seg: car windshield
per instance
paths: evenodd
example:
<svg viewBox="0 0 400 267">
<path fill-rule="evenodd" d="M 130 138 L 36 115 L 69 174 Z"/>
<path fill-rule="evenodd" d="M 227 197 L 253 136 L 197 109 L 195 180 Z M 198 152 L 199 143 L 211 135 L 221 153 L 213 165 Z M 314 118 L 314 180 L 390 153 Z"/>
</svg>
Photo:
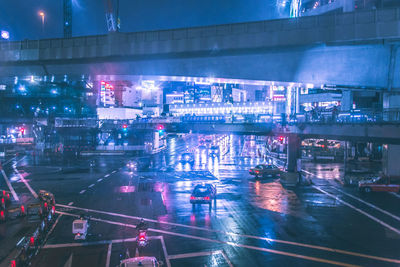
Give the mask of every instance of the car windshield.
<svg viewBox="0 0 400 267">
<path fill-rule="evenodd" d="M 196 187 L 193 192 L 194 195 L 205 195 L 210 194 L 210 189 L 209 187 L 205 187 L 201 186 L 203 187 Z"/>
</svg>

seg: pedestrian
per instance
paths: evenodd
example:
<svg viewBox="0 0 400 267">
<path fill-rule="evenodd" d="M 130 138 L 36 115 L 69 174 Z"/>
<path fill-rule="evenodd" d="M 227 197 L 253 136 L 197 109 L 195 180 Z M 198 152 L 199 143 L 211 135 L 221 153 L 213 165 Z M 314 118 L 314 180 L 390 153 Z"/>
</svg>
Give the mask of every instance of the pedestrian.
<svg viewBox="0 0 400 267">
<path fill-rule="evenodd" d="M 301 162 L 301 158 L 298 158 L 297 161 L 296 165 L 298 176 L 298 184 L 300 184 L 301 185 L 303 181 L 302 182 L 302 177 L 301 173 L 302 169 Z"/>
</svg>

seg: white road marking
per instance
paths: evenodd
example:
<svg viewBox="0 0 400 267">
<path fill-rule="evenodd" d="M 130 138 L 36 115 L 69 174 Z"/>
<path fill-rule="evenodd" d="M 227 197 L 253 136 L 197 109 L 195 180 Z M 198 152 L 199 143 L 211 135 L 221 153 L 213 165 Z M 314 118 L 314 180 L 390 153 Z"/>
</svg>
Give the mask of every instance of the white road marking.
<svg viewBox="0 0 400 267">
<path fill-rule="evenodd" d="M 165 242 L 163 236 L 161 236 L 160 240 L 162 247 L 164 255 L 164 256 L 166 260 L 167 267 L 171 267 L 170 261 L 169 258 L 166 247 Z"/>
<path fill-rule="evenodd" d="M 70 202 L 69 201 L 68 206 L 70 206 L 74 204 L 74 202 Z"/>
<path fill-rule="evenodd" d="M 112 174 L 116 173 L 118 171 L 115 170 L 111 172 L 113 173 Z"/>
<path fill-rule="evenodd" d="M 94 186 L 96 184 L 92 184 L 87 187 L 90 188 Z"/>
<path fill-rule="evenodd" d="M 375 217 L 364 211 L 355 207 L 347 202 L 342 200 L 335 196 L 325 191 L 319 187 L 314 185 L 312 187 L 338 201 L 356 211 L 364 215 L 378 223 L 387 228 L 400 235 L 400 230 L 393 227 L 389 225 Z"/>
<path fill-rule="evenodd" d="M 47 233 L 43 243 L 44 245 L 47 242 L 48 238 L 55 228 L 58 223 L 60 219 L 63 215 L 64 214 L 60 214 L 51 228 L 48 233 Z"/>
<path fill-rule="evenodd" d="M 22 159 L 18 161 L 18 162 L 13 165 L 13 168 L 14 170 L 20 178 L 21 180 L 25 185 L 34 197 L 34 198 L 38 198 L 38 197 L 37 193 L 36 193 L 25 179 L 19 172 L 16 167 L 16 164 L 20 161 L 24 159 L 23 157 Z"/>
<path fill-rule="evenodd" d="M 70 243 L 50 244 L 43 246 L 44 249 L 54 249 L 58 248 L 75 247 L 90 246 L 94 245 L 111 244 L 132 242 L 136 242 L 137 238 L 135 237 L 131 237 L 133 238 L 120 239 L 108 240 L 104 240 L 88 242 Z M 162 236 L 148 236 L 148 240 L 153 240 L 160 239 L 161 241 Z M 62 214 L 67 216 L 80 217 L 78 216 L 74 216 L 71 214 Z M 56 212 L 59 213 L 64 213 L 62 212 Z"/>
<path fill-rule="evenodd" d="M 67 206 L 60 204 L 56 204 L 56 206 L 85 211 L 86 212 L 90 212 L 108 215 L 124 218 L 140 220 L 141 219 L 150 222 L 175 226 L 192 229 L 200 230 L 222 234 L 227 235 L 243 237 L 254 239 L 263 240 L 269 242 L 273 242 L 291 245 L 295 246 L 304 247 L 337 253 L 365 258 L 368 258 L 381 261 L 385 261 L 389 262 L 400 263 L 400 260 L 381 257 L 343 250 L 326 247 L 308 244 L 282 240 L 269 238 L 250 235 L 233 233 L 234 232 L 225 232 L 202 227 L 192 226 L 181 224 L 169 222 L 159 221 L 151 219 L 115 213 L 96 210 L 83 208 L 72 206 Z"/>
<path fill-rule="evenodd" d="M 225 251 L 220 250 L 222 251 L 220 251 L 222 255 L 227 263 L 229 267 L 233 267 L 233 265 L 227 256 L 224 252 Z"/>
<path fill-rule="evenodd" d="M 111 174 L 107 174 L 103 176 L 106 178 L 110 176 L 110 175 Z"/>
<path fill-rule="evenodd" d="M 391 213 L 376 206 L 359 198 L 354 196 L 339 189 L 335 187 L 332 187 L 336 190 L 354 199 L 355 199 L 364 204 L 381 212 L 399 221 L 400 221 L 400 217 L 397 216 Z"/>
<path fill-rule="evenodd" d="M 85 188 L 84 190 L 80 191 L 80 194 L 82 194 L 86 192 Z"/>
<path fill-rule="evenodd" d="M 17 158 L 17 156 L 14 157 L 8 160 L 4 163 L 0 164 L 3 166 L 7 165 L 9 163 L 13 160 Z"/>
<path fill-rule="evenodd" d="M 204 256 L 210 256 L 218 254 L 222 253 L 221 252 L 221 250 L 216 250 L 218 251 L 204 251 L 189 253 L 179 254 L 173 255 L 169 255 L 168 258 L 171 259 L 177 259 L 188 258 Z"/>
<path fill-rule="evenodd" d="M 96 181 L 99 182 L 100 182 L 104 179 L 101 178 Z"/>
<path fill-rule="evenodd" d="M 107 254 L 106 263 L 105 267 L 109 267 L 110 265 L 110 260 L 112 249 L 112 244 L 111 242 L 108 246 Z"/>
<path fill-rule="evenodd" d="M 254 250 L 260 251 L 267 252 L 274 254 L 282 255 L 290 257 L 299 258 L 312 261 L 319 262 L 341 266 L 352 267 L 359 265 L 354 265 L 336 261 L 329 260 L 321 258 L 314 257 L 293 253 L 271 249 L 259 247 L 230 242 L 227 242 L 215 239 L 208 238 L 179 233 L 162 230 L 151 228 L 149 228 L 148 231 L 171 235 L 178 236 L 186 238 L 199 240 L 221 244 L 227 245 Z M 91 221 L 92 220 L 125 227 L 134 228 L 136 229 L 136 225 L 123 223 L 91 217 Z M 58 213 L 72 216 L 76 217 L 78 215 L 62 212 L 58 212 Z"/>
<path fill-rule="evenodd" d="M 391 192 L 389 193 L 398 198 L 400 198 L 400 195 L 394 192 Z"/>
<path fill-rule="evenodd" d="M 1 172 L 10 191 L 15 201 L 19 201 L 19 198 L 11 184 L 6 174 L 2 168 L 1 171 Z"/>
</svg>

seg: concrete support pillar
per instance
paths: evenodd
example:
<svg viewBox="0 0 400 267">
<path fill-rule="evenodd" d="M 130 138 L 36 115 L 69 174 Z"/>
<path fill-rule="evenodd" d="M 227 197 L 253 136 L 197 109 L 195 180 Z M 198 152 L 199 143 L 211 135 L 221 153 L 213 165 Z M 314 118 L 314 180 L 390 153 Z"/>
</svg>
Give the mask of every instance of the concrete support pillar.
<svg viewBox="0 0 400 267">
<path fill-rule="evenodd" d="M 301 139 L 295 134 L 289 134 L 287 138 L 287 171 L 290 172 L 296 172 L 296 166 L 297 160 L 301 155 Z"/>
<path fill-rule="evenodd" d="M 355 0 L 342 0 L 343 10 L 343 12 L 353 12 L 355 8 Z"/>
<path fill-rule="evenodd" d="M 341 111 L 348 111 L 352 109 L 353 99 L 353 92 L 348 90 L 344 90 L 346 91 L 342 91 L 341 109 Z"/>
<path fill-rule="evenodd" d="M 400 176 L 400 165 L 398 160 L 400 156 L 400 145 L 385 144 L 384 146 L 383 144 L 383 158 L 382 163 L 383 171 L 384 175 L 391 176 Z"/>
</svg>

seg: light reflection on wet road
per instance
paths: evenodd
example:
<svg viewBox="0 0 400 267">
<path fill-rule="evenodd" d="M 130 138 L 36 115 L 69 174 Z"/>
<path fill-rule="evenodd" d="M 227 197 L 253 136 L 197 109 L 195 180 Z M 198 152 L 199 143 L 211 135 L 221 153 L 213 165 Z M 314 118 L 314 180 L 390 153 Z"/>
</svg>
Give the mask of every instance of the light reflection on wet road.
<svg viewBox="0 0 400 267">
<path fill-rule="evenodd" d="M 236 266 L 303 266 L 326 265 L 323 261 L 302 258 L 297 256 L 307 256 L 352 264 L 383 266 L 390 263 L 365 258 L 325 252 L 315 248 L 304 248 L 304 244 L 334 248 L 399 259 L 400 237 L 380 225 L 312 187 L 284 188 L 276 178 L 256 180 L 247 173 L 249 169 L 264 160 L 255 156 L 254 141 L 238 136 L 214 136 L 188 135 L 183 137 L 169 137 L 167 149 L 152 158 L 150 171 L 140 172 L 127 170 L 124 166 L 128 158 L 97 158 L 96 170 L 83 174 L 82 169 L 72 173 L 40 172 L 45 167 L 28 167 L 33 161 L 29 156 L 19 163 L 22 171 L 26 171 L 27 179 L 35 190 L 44 188 L 55 193 L 59 204 L 74 202 L 73 206 L 167 222 L 163 224 L 151 222 L 151 227 L 168 232 L 163 234 L 169 255 L 223 250 L 229 260 Z M 342 188 L 346 192 L 364 198 L 399 216 L 398 204 L 400 200 L 390 195 L 359 196 L 354 188 L 343 188 L 337 181 L 343 173 L 341 164 L 305 164 L 304 168 L 315 176 L 313 180 L 321 187 L 399 229 L 400 223 L 335 190 L 333 186 Z M 210 212 L 206 205 L 192 209 L 188 199 L 196 183 L 214 183 L 217 188 L 217 204 Z M 95 222 L 92 227 L 90 241 L 135 237 L 130 228 L 113 226 L 103 222 Z M 49 242 L 56 244 L 73 242 L 70 235 L 70 221 L 66 215 L 61 220 Z M 193 266 L 214 266 L 227 264 L 224 258 L 206 257 L 190 258 Z M 89 214 L 100 219 L 128 223 L 137 223 L 137 219 L 127 218 L 93 211 Z M 194 154 L 194 163 L 181 163 L 178 157 L 186 152 Z M 23 183 L 12 181 L 17 192 L 29 194 Z M 218 156 L 211 156 L 209 148 L 213 143 L 219 145 L 220 151 Z M 147 252 L 164 257 L 161 249 L 155 252 L 153 248 Z M 133 244 L 125 243 L 122 249 L 135 250 Z M 113 255 L 119 251 L 113 251 L 111 259 L 113 266 L 117 263 Z M 181 261 L 171 260 L 172 265 L 181 266 Z M 197 237 L 206 238 L 217 241 L 200 241 Z M 68 212 L 79 214 L 79 210 L 72 209 Z M 276 251 L 283 251 L 294 255 L 280 254 Z M 237 247 L 236 244 L 245 244 L 247 248 Z M 255 248 L 270 249 L 275 251 L 262 251 Z M 175 232 L 188 237 L 174 236 Z M 52 250 L 46 250 L 43 255 L 50 254 Z M 12 178 L 13 169 L 7 169 Z M 292 245 L 281 241 L 298 243 Z M 244 157 L 249 154 L 254 157 Z M 79 194 L 84 189 L 85 193 Z"/>
</svg>

